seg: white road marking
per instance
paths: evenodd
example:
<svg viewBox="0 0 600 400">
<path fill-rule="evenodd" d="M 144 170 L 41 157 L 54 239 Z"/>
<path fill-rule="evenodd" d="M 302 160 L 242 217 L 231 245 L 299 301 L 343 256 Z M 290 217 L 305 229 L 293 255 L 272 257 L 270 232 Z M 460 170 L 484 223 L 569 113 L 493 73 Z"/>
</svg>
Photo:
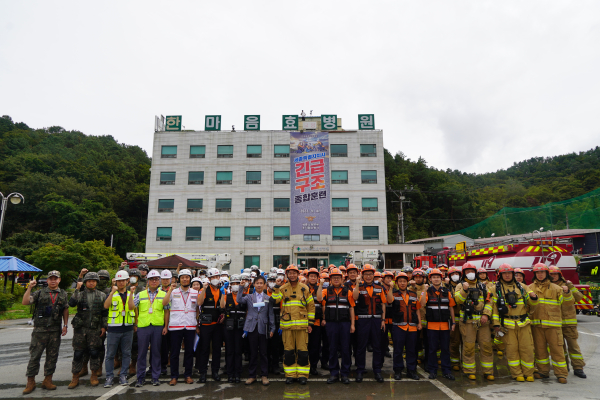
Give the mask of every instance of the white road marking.
<svg viewBox="0 0 600 400">
<path fill-rule="evenodd" d="M 126 389 L 130 387 L 129 385 L 125 386 L 120 385 L 107 392 L 103 395 L 96 399 L 99 400 L 106 400 Z M 130 384 L 137 381 L 137 376 L 134 375 L 133 377 L 128 380 L 128 384 Z"/>
<path fill-rule="evenodd" d="M 465 399 L 453 391 L 437 379 L 433 380 L 428 379 L 428 375 L 425 374 L 424 370 L 420 367 L 419 366 L 418 371 L 419 375 L 425 379 L 430 382 L 449 397 L 454 400 L 463 400 Z"/>
<path fill-rule="evenodd" d="M 597 337 L 600 337 L 600 333 L 590 333 L 581 331 L 577 332 L 581 334 L 589 335 Z"/>
</svg>

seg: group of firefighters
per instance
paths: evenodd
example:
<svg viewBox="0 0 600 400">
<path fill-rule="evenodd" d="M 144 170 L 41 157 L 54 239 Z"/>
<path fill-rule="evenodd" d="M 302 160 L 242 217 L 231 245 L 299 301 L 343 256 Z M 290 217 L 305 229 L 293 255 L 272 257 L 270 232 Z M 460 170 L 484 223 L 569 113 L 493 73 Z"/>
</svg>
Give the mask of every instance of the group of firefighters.
<svg viewBox="0 0 600 400">
<path fill-rule="evenodd" d="M 569 357 L 575 375 L 584 379 L 584 360 L 579 348 L 575 304 L 582 296 L 570 281 L 565 281 L 559 268 L 539 263 L 533 267 L 533 282 L 527 286 L 523 271 L 504 263 L 498 268 L 496 282 L 490 281 L 486 270 L 467 262 L 461 267 L 441 265 L 434 269 L 423 270 L 406 267 L 395 274 L 391 271 L 379 272 L 368 263 L 360 270 L 356 265 L 300 270 L 294 265 L 264 273 L 256 266 L 231 276 L 212 267 L 195 275 L 188 269 L 151 271 L 143 264 L 137 269 L 120 269 L 111 281 L 108 271 L 90 272 L 83 268 L 74 294 L 70 298 L 59 286 L 61 273 L 52 270 L 48 275 L 48 286 L 31 293 L 37 282 L 31 281 L 23 298 L 23 304 L 35 304 L 34 321 L 25 395 L 34 391 L 42 353 L 46 351 L 42 389 L 57 389 L 52 381 L 62 336 L 67 335 L 68 307 L 78 307 L 71 324 L 74 330 L 71 390 L 79 385 L 79 378 L 91 372 L 90 385 L 97 386 L 105 363 L 106 377 L 104 387 L 112 387 L 116 374 L 121 385 L 127 385 L 128 374 L 137 376 L 136 387 L 144 386 L 148 374 L 153 385 L 160 385 L 159 377 L 170 367 L 171 387 L 179 383 L 179 355 L 183 351 L 184 382 L 191 385 L 194 364 L 199 373 L 198 383 L 206 383 L 210 357 L 211 379 L 221 381 L 221 351 L 225 348 L 225 372 L 230 383 L 241 382 L 242 356 L 250 362 L 248 384 L 255 383 L 258 369 L 263 385 L 269 385 L 267 374 L 279 374 L 281 361 L 287 382 L 305 384 L 310 375 L 318 375 L 317 366 L 329 371 L 328 383 L 348 383 L 352 361 L 356 367 L 354 381 L 361 383 L 366 371 L 366 352 L 372 352 L 372 370 L 376 382 L 383 382 L 382 369 L 386 357 L 391 357 L 395 381 L 404 377 L 418 381 L 417 365 L 421 364 L 430 379 L 437 379 L 439 368 L 444 378 L 454 380 L 453 371 L 462 371 L 470 381 L 477 379 L 476 348 L 484 379 L 494 381 L 494 353 L 501 357 L 505 353 L 512 378 L 520 382 L 549 378 L 550 367 L 559 383 L 567 383 Z"/>
</svg>

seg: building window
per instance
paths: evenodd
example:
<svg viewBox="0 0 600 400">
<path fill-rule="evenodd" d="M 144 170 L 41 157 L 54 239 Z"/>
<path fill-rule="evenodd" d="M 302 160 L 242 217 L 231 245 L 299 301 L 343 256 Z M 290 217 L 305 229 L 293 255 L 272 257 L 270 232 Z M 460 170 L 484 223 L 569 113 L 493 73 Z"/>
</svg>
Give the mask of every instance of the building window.
<svg viewBox="0 0 600 400">
<path fill-rule="evenodd" d="M 215 241 L 230 241 L 230 227 L 215 227 Z"/>
<path fill-rule="evenodd" d="M 377 171 L 375 170 L 362 170 L 361 173 L 361 182 L 364 184 L 373 184 L 377 183 Z"/>
<path fill-rule="evenodd" d="M 245 201 L 245 211 L 248 212 L 260 212 L 261 210 L 261 198 L 246 198 Z"/>
<path fill-rule="evenodd" d="M 290 256 L 286 255 L 273 255 L 273 267 L 279 268 L 285 270 L 290 263 Z"/>
<path fill-rule="evenodd" d="M 204 182 L 204 172 L 202 171 L 190 171 L 188 177 L 188 184 L 191 185 L 202 185 Z"/>
<path fill-rule="evenodd" d="M 190 158 L 205 158 L 205 146 L 203 145 L 191 145 L 190 148 Z"/>
<path fill-rule="evenodd" d="M 288 226 L 278 226 L 280 227 L 275 226 L 273 229 L 273 240 L 282 241 L 289 241 L 290 239 L 290 227 Z"/>
<path fill-rule="evenodd" d="M 217 148 L 217 158 L 233 158 L 233 145 L 218 145 Z"/>
<path fill-rule="evenodd" d="M 160 175 L 160 185 L 174 185 L 175 183 L 176 173 L 174 172 L 161 172 Z"/>
<path fill-rule="evenodd" d="M 347 184 L 348 182 L 348 172 L 347 170 L 343 171 L 339 170 L 340 171 L 332 171 L 331 174 L 331 183 L 334 184 Z"/>
<path fill-rule="evenodd" d="M 290 199 L 288 198 L 274 198 L 274 211 L 277 212 L 289 212 L 290 210 Z"/>
<path fill-rule="evenodd" d="M 247 241 L 259 241 L 260 239 L 260 227 L 245 227 L 244 236 L 244 240 Z"/>
<path fill-rule="evenodd" d="M 202 228 L 200 227 L 186 227 L 186 241 L 199 241 L 201 240 Z"/>
<path fill-rule="evenodd" d="M 360 147 L 360 153 L 361 157 L 376 157 L 376 145 L 374 144 L 361 144 Z"/>
<path fill-rule="evenodd" d="M 349 199 L 347 198 L 332 198 L 332 211 L 337 211 L 348 212 L 349 210 Z"/>
<path fill-rule="evenodd" d="M 258 255 L 250 255 L 248 256 L 244 256 L 244 269 L 249 269 L 253 265 L 257 265 L 260 269 L 260 256 Z"/>
<path fill-rule="evenodd" d="M 247 145 L 247 158 L 261 158 L 262 156 L 262 145 Z"/>
<path fill-rule="evenodd" d="M 363 240 L 378 240 L 379 238 L 379 231 L 378 226 L 363 226 Z"/>
<path fill-rule="evenodd" d="M 187 199 L 187 212 L 202 212 L 203 204 L 203 199 Z"/>
<path fill-rule="evenodd" d="M 231 185 L 232 183 L 232 172 L 230 171 L 218 171 L 216 174 L 216 184 L 219 185 Z"/>
<path fill-rule="evenodd" d="M 378 199 L 376 198 L 362 198 L 362 211 L 378 211 Z"/>
<path fill-rule="evenodd" d="M 289 184 L 290 182 L 290 172 L 288 171 L 275 171 L 274 174 L 274 184 Z"/>
<path fill-rule="evenodd" d="M 162 146 L 161 149 L 161 158 L 177 158 L 177 146 L 167 145 L 169 146 Z"/>
<path fill-rule="evenodd" d="M 171 241 L 172 239 L 172 228 L 170 227 L 158 227 L 157 230 L 157 236 L 156 240 L 159 241 Z"/>
<path fill-rule="evenodd" d="M 330 153 L 331 157 L 346 157 L 348 156 L 347 149 L 347 145 L 345 144 L 331 144 L 330 147 Z"/>
<path fill-rule="evenodd" d="M 335 240 L 350 240 L 349 226 L 333 226 L 332 229 L 332 239 Z"/>
<path fill-rule="evenodd" d="M 215 212 L 231 212 L 231 208 L 232 200 L 230 199 L 216 199 L 216 205 Z"/>
<path fill-rule="evenodd" d="M 320 235 L 316 234 L 304 234 L 303 236 L 303 240 L 306 241 L 320 241 Z"/>
<path fill-rule="evenodd" d="M 290 149 L 290 145 L 275 145 L 274 148 L 274 157 L 277 158 L 289 158 Z"/>
<path fill-rule="evenodd" d="M 158 212 L 173 212 L 174 206 L 174 199 L 159 199 L 158 204 Z"/>
<path fill-rule="evenodd" d="M 260 184 L 261 182 L 261 171 L 247 171 L 246 174 L 246 184 Z"/>
</svg>

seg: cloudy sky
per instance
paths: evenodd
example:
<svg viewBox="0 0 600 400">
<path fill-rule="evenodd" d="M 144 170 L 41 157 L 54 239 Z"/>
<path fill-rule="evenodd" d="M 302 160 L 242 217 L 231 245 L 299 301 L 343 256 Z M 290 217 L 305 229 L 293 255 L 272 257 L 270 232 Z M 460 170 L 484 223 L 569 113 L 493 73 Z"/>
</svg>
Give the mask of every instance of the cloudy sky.
<svg viewBox="0 0 600 400">
<path fill-rule="evenodd" d="M 0 5 L 0 112 L 34 127 L 57 125 L 95 135 L 112 134 L 118 141 L 151 149 L 155 115 L 182 115 L 185 129 L 204 129 L 204 114 L 221 114 L 224 127 L 243 127 L 243 114 L 261 114 L 262 129 L 281 129 L 281 114 L 299 113 L 302 109 L 341 117 L 345 129 L 357 128 L 357 113 L 375 113 L 376 127 L 384 130 L 385 146 L 393 153 L 401 151 L 413 160 L 422 155 L 432 166 L 479 173 L 493 171 L 534 156 L 548 156 L 586 150 L 600 144 L 600 2 L 594 1 L 337 1 L 197 1 L 127 2 L 3 1 Z"/>
</svg>

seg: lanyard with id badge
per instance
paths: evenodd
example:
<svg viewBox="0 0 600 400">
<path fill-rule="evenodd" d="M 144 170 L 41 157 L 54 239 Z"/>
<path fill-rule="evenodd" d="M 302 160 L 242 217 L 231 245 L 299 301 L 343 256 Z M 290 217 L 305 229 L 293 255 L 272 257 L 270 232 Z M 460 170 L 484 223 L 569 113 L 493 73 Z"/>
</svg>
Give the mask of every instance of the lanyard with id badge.
<svg viewBox="0 0 600 400">
<path fill-rule="evenodd" d="M 158 291 L 155 297 L 151 300 L 150 301 L 150 296 L 148 288 L 147 290 L 148 299 L 150 303 L 150 305 L 148 311 L 149 314 L 152 314 L 153 312 L 153 303 L 158 295 Z"/>
</svg>

